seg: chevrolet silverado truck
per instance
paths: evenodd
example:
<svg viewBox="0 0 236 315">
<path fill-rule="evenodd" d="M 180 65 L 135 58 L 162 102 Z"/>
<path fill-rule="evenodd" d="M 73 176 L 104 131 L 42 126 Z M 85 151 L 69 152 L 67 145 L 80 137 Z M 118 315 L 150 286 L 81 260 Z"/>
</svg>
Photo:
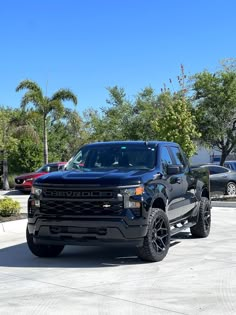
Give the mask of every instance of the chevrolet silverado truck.
<svg viewBox="0 0 236 315">
<path fill-rule="evenodd" d="M 184 229 L 189 229 L 193 237 L 205 238 L 209 235 L 211 223 L 211 208 L 208 170 L 202 169 L 192 169 L 179 145 L 173 142 L 153 141 L 114 141 L 93 143 L 82 146 L 66 165 L 65 170 L 41 176 L 34 181 L 28 203 L 28 221 L 26 235 L 28 246 L 33 254 L 40 257 L 55 257 L 61 253 L 65 245 L 79 245 L 126 244 L 135 246 L 139 257 L 143 260 L 155 262 L 160 261 L 165 257 L 170 247 L 171 237 Z"/>
</svg>

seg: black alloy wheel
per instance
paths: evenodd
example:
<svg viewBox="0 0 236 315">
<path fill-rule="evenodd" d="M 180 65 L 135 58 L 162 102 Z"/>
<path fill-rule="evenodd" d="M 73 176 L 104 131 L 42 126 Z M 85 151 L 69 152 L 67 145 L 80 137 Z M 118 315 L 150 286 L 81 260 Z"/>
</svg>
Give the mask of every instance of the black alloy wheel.
<svg viewBox="0 0 236 315">
<path fill-rule="evenodd" d="M 144 239 L 143 246 L 138 247 L 138 254 L 140 258 L 146 261 L 157 262 L 163 260 L 167 253 L 169 249 L 170 243 L 170 230 L 169 221 L 167 216 L 165 212 L 161 209 L 156 208 L 152 208 L 149 218 L 149 225 L 147 234 Z"/>
<path fill-rule="evenodd" d="M 200 203 L 198 219 L 197 224 L 190 228 L 191 232 L 194 237 L 197 237 L 204 238 L 208 236 L 210 232 L 211 224 L 211 208 L 209 199 L 205 197 L 202 197 Z"/>
</svg>

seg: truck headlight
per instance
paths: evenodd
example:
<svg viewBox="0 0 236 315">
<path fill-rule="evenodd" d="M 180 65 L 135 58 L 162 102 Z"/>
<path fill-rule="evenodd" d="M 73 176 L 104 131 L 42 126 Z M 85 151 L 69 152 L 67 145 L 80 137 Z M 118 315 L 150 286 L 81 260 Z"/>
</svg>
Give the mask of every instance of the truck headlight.
<svg viewBox="0 0 236 315">
<path fill-rule="evenodd" d="M 42 191 L 42 189 L 34 186 L 32 186 L 31 189 L 31 194 L 32 194 L 38 197 L 41 195 Z"/>
<path fill-rule="evenodd" d="M 144 187 L 143 186 L 139 186 L 137 187 L 128 188 L 123 190 L 122 189 L 122 193 L 124 197 L 124 208 L 139 208 L 141 207 L 141 203 L 140 202 L 135 200 L 139 196 L 140 198 L 144 191 Z"/>
</svg>

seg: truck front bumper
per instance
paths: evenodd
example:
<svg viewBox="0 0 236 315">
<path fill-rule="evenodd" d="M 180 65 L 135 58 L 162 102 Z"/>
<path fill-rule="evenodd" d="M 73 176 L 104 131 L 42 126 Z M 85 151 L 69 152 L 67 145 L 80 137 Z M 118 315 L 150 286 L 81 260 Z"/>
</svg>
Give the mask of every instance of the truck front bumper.
<svg viewBox="0 0 236 315">
<path fill-rule="evenodd" d="M 33 235 L 34 242 L 37 244 L 80 245 L 88 245 L 111 244 L 123 244 L 142 245 L 143 239 L 147 233 L 147 225 L 144 219 L 137 219 L 130 224 L 123 218 L 106 218 L 101 219 L 99 218 L 87 219 L 88 218 L 73 219 L 39 218 L 35 220 L 31 219 L 28 220 L 28 232 Z"/>
</svg>

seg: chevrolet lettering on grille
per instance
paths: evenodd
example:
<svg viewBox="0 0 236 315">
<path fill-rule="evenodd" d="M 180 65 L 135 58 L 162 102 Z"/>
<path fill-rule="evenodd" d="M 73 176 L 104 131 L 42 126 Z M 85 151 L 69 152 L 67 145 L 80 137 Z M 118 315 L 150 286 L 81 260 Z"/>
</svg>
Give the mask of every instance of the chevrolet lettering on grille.
<svg viewBox="0 0 236 315">
<path fill-rule="evenodd" d="M 113 193 L 108 191 L 68 191 L 61 191 L 51 190 L 47 190 L 45 191 L 44 192 L 44 196 L 50 198 L 58 197 L 65 198 L 109 198 L 113 197 Z"/>
</svg>

